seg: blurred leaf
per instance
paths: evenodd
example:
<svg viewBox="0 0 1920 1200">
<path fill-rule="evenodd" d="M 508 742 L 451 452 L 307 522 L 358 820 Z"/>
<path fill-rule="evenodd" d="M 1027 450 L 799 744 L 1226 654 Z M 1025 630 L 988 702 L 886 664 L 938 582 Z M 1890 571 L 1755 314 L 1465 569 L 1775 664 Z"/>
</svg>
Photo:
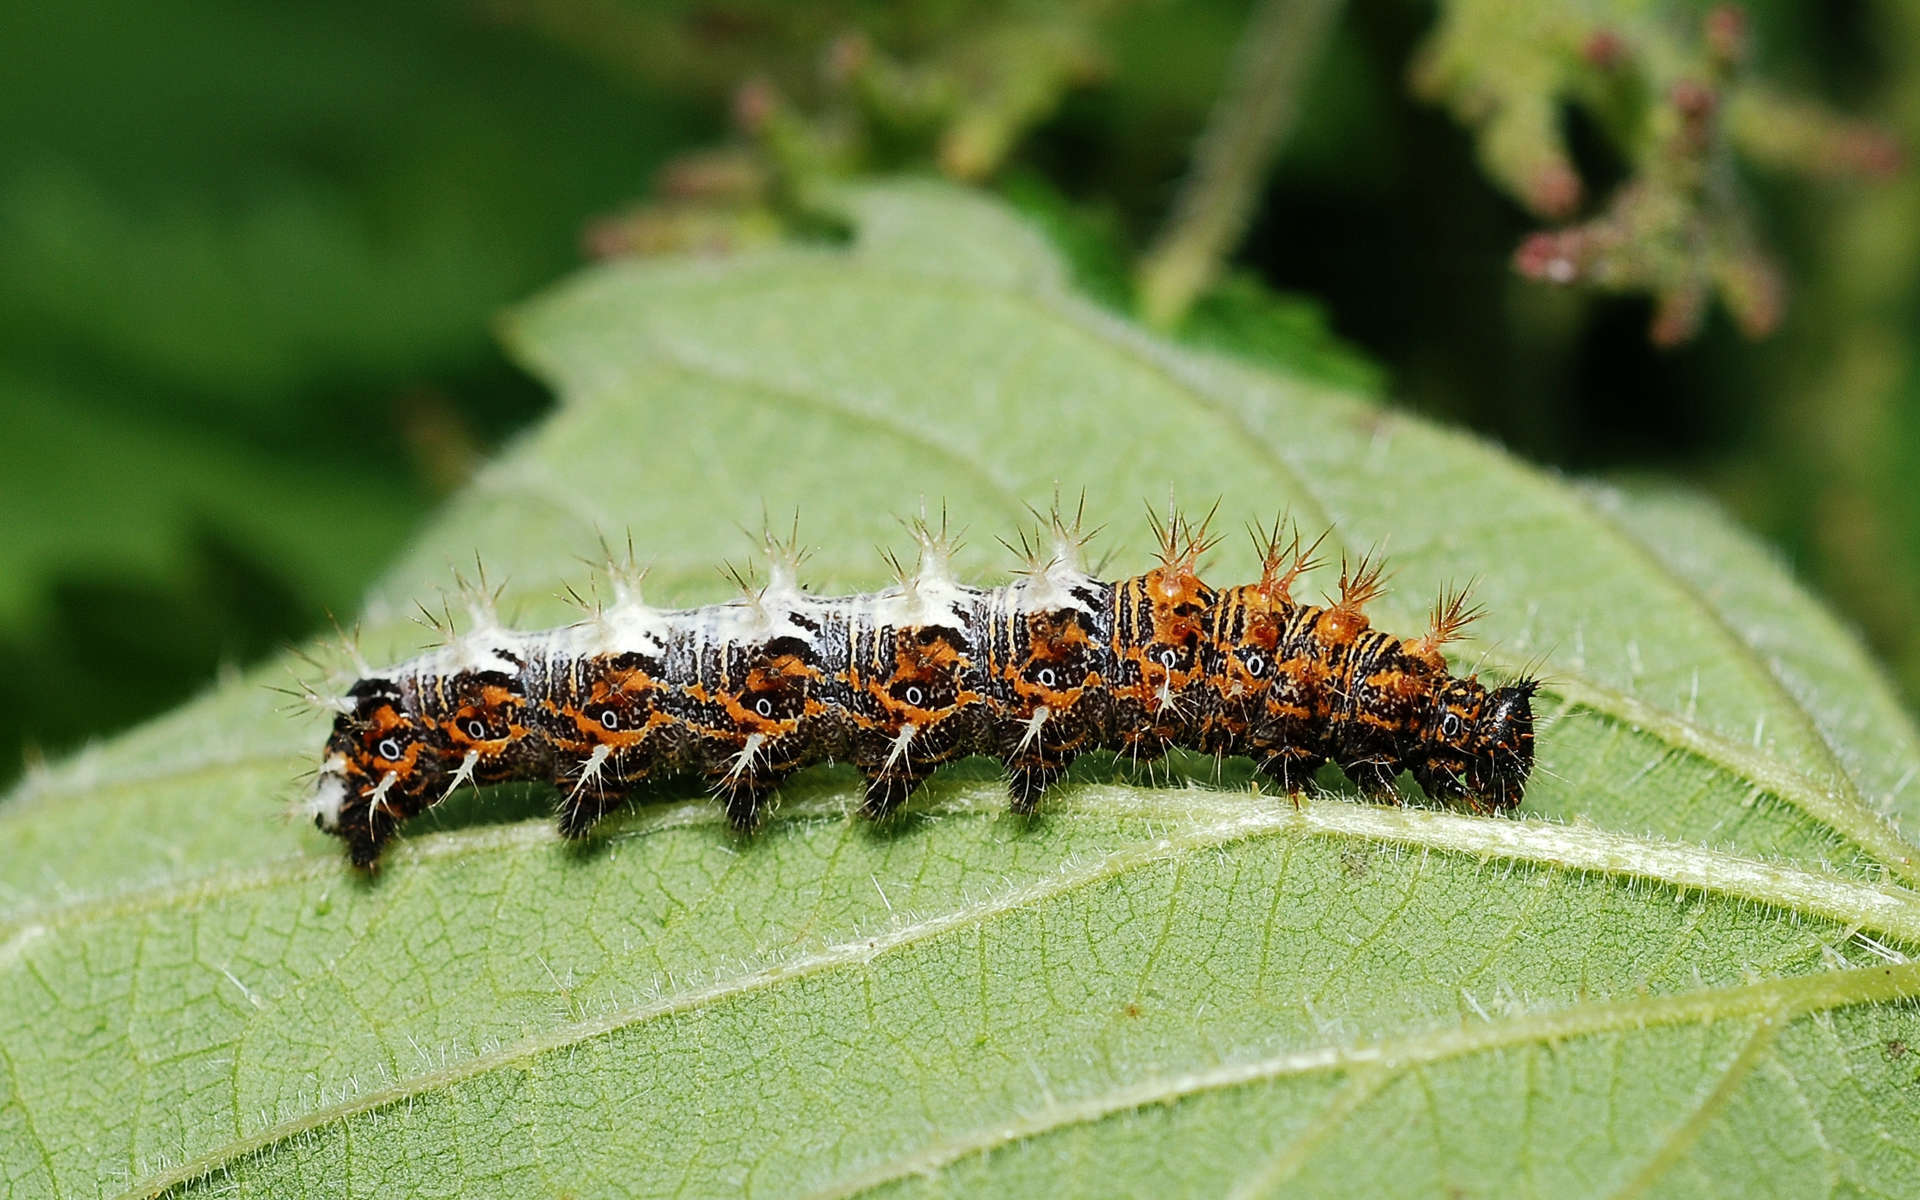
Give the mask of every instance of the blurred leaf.
<svg viewBox="0 0 1920 1200">
<path fill-rule="evenodd" d="M 581 223 L 634 192 L 669 151 L 710 129 L 689 104 L 583 73 L 570 57 L 484 21 L 465 3 L 251 5 L 222 0 L 80 0 L 72 5 L 0 9 L 0 40 L 10 54 L 0 93 L 0 474 L 0 658 L 12 682 L 1 686 L 0 781 L 13 775 L 20 743 L 65 745 L 173 704 L 227 662 L 312 630 L 327 607 L 350 612 L 370 575 L 410 536 L 433 497 L 466 468 L 473 449 L 537 415 L 543 400 L 489 344 L 485 324 L 500 306 L 575 265 Z M 102 644 L 151 646 L 159 658 L 103 664 Z M 241 612 L 292 622 L 272 630 L 234 619 Z M 278 602 L 292 593 L 309 598 L 297 615 Z M 238 575 L 215 568 L 239 556 L 249 567 Z"/>
<path fill-rule="evenodd" d="M 489 313 L 571 262 L 582 218 L 631 194 L 673 147 L 706 130 L 688 105 L 584 75 L 570 58 L 482 24 L 459 5 L 252 5 L 186 0 L 141 5 L 95 0 L 78 9 L 11 11 L 0 28 L 17 61 L 0 88 L 0 127 L 12 149 L 0 174 L 0 222 L 7 270 L 0 274 L 0 347 L 29 362 L 80 343 L 114 367 L 196 395 L 242 422 L 276 409 L 253 427 L 287 433 L 314 389 L 352 380 L 423 374 L 485 351 L 482 326 Z"/>
<path fill-rule="evenodd" d="M 741 844 L 701 802 L 646 806 L 582 850 L 557 843 L 540 789 L 455 799 L 418 823 L 377 880 L 353 876 L 328 838 L 266 819 L 321 741 L 323 720 L 278 720 L 256 686 L 226 686 L 170 718 L 34 779 L 0 814 L 0 1178 L 16 1196 L 235 1190 L 247 1194 L 1186 1193 L 1911 1193 L 1920 1170 L 1901 1146 L 1916 1119 L 1920 919 L 1910 848 L 1879 815 L 1920 823 L 1920 742 L 1857 647 L 1751 545 L 1693 502 L 1577 489 L 1470 440 L 1291 375 L 1173 347 L 1072 296 L 1055 255 L 998 205 L 923 184 L 855 192 L 850 247 L 788 246 L 726 260 L 666 260 L 594 270 L 517 314 L 510 341 L 564 396 L 557 415 L 488 469 L 384 580 L 366 614 L 370 653 L 411 649 L 404 611 L 477 546 L 532 624 L 564 619 L 551 595 L 603 533 L 631 526 L 662 602 L 715 599 L 733 525 L 801 506 L 821 590 L 877 583 L 894 513 L 943 499 L 975 532 L 971 571 L 995 576 L 978 547 L 1026 519 L 1023 505 L 1084 483 L 1122 571 L 1143 561 L 1137 499 L 1177 493 L 1253 520 L 1284 504 L 1347 552 L 1391 540 L 1396 586 L 1376 617 L 1412 629 L 1441 582 L 1479 576 L 1489 670 L 1547 658 L 1542 770 L 1522 818 L 1488 819 L 1315 795 L 1297 806 L 1188 759 L 1185 786 L 1131 779 L 1089 761 L 1034 827 L 1004 818 L 998 778 L 969 766 L 944 773 L 900 824 L 876 831 L 850 815 L 858 791 L 844 768 L 803 777 L 765 835 Z M 1251 555 L 1234 545 L 1213 574 L 1243 576 Z"/>
</svg>

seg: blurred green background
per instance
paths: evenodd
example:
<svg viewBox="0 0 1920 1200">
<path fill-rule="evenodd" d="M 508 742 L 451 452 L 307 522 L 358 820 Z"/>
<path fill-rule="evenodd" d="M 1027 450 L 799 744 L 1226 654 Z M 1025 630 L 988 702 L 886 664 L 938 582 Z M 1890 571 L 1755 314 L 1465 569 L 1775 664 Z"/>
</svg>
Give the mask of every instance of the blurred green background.
<svg viewBox="0 0 1920 1200">
<path fill-rule="evenodd" d="M 1498 1 L 1198 0 L 989 5 L 572 0 L 449 0 L 424 4 L 83 0 L 0 10 L 0 399 L 0 776 L 171 706 L 215 676 L 355 611 L 363 586 L 476 462 L 550 403 L 490 341 L 490 317 L 596 254 L 727 248 L 769 236 L 822 232 L 816 185 L 848 170 L 937 170 L 983 182 L 1029 210 L 1071 254 L 1090 293 L 1127 310 L 1143 254 L 1170 230 L 1201 132 L 1250 109 L 1232 89 L 1270 40 L 1303 47 L 1287 116 L 1241 169 L 1247 206 L 1218 278 L 1174 329 L 1355 385 L 1497 439 L 1536 461 L 1627 483 L 1676 480 L 1714 494 L 1862 631 L 1912 696 L 1920 695 L 1920 185 L 1883 148 L 1920 145 L 1920 20 L 1897 0 L 1748 6 L 1740 77 L 1826 108 L 1785 150 L 1701 134 L 1708 194 L 1740 202 L 1649 238 L 1655 266 L 1704 263 L 1730 306 L 1706 306 L 1680 345 L 1652 344 L 1648 289 L 1596 271 L 1568 289 L 1521 277 L 1514 252 L 1533 231 L 1606 218 L 1610 198 L 1668 177 L 1700 104 L 1613 57 L 1617 41 L 1648 62 L 1712 62 L 1715 6 L 1595 0 L 1513 8 Z M 1475 135 L 1476 113 L 1517 111 L 1535 99 L 1586 188 L 1572 210 L 1529 188 L 1529 147 Z M 1771 337 L 1746 337 L 1739 290 L 1756 246 L 1767 246 L 1790 297 Z M 1453 28 L 1451 76 L 1433 47 Z"/>
</svg>

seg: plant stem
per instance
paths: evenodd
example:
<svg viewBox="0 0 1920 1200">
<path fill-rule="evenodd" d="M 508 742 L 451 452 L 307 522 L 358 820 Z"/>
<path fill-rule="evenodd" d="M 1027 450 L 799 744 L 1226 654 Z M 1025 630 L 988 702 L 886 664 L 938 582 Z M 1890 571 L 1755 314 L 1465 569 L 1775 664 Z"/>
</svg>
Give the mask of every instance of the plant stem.
<svg viewBox="0 0 1920 1200">
<path fill-rule="evenodd" d="M 1343 0 L 1260 0 L 1236 51 L 1226 83 L 1196 147 L 1193 171 L 1182 187 L 1170 219 L 1138 266 L 1137 281 L 1142 315 L 1152 324 L 1167 327 L 1185 315 L 1198 295 L 1216 279 L 1222 259 L 1236 247 L 1249 220 L 1257 192 L 1278 149 L 1293 125 L 1302 91 L 1339 12 Z"/>
</svg>

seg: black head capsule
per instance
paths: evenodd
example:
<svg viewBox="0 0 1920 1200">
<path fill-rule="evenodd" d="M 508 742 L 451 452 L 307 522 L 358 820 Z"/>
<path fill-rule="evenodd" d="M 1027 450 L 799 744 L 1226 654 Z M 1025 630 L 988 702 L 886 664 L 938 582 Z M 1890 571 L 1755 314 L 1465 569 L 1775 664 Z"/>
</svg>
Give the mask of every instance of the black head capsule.
<svg viewBox="0 0 1920 1200">
<path fill-rule="evenodd" d="M 1475 753 L 1468 779 L 1468 796 L 1476 805 L 1496 811 L 1507 811 L 1519 806 L 1534 763 L 1534 732 L 1531 700 L 1539 685 L 1537 680 L 1524 679 L 1489 692 L 1475 738 Z"/>
</svg>

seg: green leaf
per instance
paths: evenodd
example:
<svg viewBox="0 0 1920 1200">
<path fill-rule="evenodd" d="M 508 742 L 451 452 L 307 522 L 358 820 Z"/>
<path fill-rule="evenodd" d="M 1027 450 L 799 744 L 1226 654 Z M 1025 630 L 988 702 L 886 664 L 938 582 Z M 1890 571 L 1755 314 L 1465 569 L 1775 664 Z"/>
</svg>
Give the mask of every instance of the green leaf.
<svg viewBox="0 0 1920 1200">
<path fill-rule="evenodd" d="M 1004 817 L 998 777 L 978 763 L 945 772 L 892 828 L 863 824 L 844 768 L 808 772 L 763 835 L 740 842 L 705 802 L 670 794 L 615 819 L 583 850 L 558 843 L 538 788 L 459 796 L 412 826 L 377 879 L 354 876 L 330 838 L 272 819 L 313 759 L 325 721 L 275 716 L 267 671 L 27 782 L 0 815 L 0 1181 L 11 1196 L 234 1192 L 251 1195 L 1292 1193 L 1914 1194 L 1920 916 L 1909 830 L 1920 820 L 1920 741 L 1861 652 L 1767 557 L 1690 500 L 1579 487 L 1340 390 L 1171 346 L 1074 297 L 1047 246 L 995 204 L 935 185 L 892 185 L 850 194 L 852 244 L 598 268 L 513 316 L 508 342 L 563 395 L 562 408 L 458 498 L 367 601 L 365 649 L 379 658 L 417 645 L 404 615 L 479 551 L 528 624 L 566 619 L 552 592 L 587 578 L 577 558 L 630 528 L 659 601 L 702 602 L 724 594 L 714 562 L 746 547 L 735 526 L 800 512 L 821 590 L 876 584 L 896 514 L 943 502 L 974 531 L 965 566 L 988 580 L 1005 572 L 991 545 L 1061 486 L 1087 496 L 1119 572 L 1143 562 L 1141 499 L 1221 500 L 1227 518 L 1332 523 L 1337 552 L 1385 545 L 1397 571 L 1377 621 L 1412 631 L 1441 583 L 1474 577 L 1489 614 L 1462 662 L 1497 673 L 1544 661 L 1542 772 L 1512 819 L 1366 805 L 1342 789 L 1292 802 L 1190 758 L 1173 781 L 1087 761 L 1034 827 Z M 1224 581 L 1251 569 L 1247 547 L 1228 544 L 1212 571 Z"/>
</svg>

